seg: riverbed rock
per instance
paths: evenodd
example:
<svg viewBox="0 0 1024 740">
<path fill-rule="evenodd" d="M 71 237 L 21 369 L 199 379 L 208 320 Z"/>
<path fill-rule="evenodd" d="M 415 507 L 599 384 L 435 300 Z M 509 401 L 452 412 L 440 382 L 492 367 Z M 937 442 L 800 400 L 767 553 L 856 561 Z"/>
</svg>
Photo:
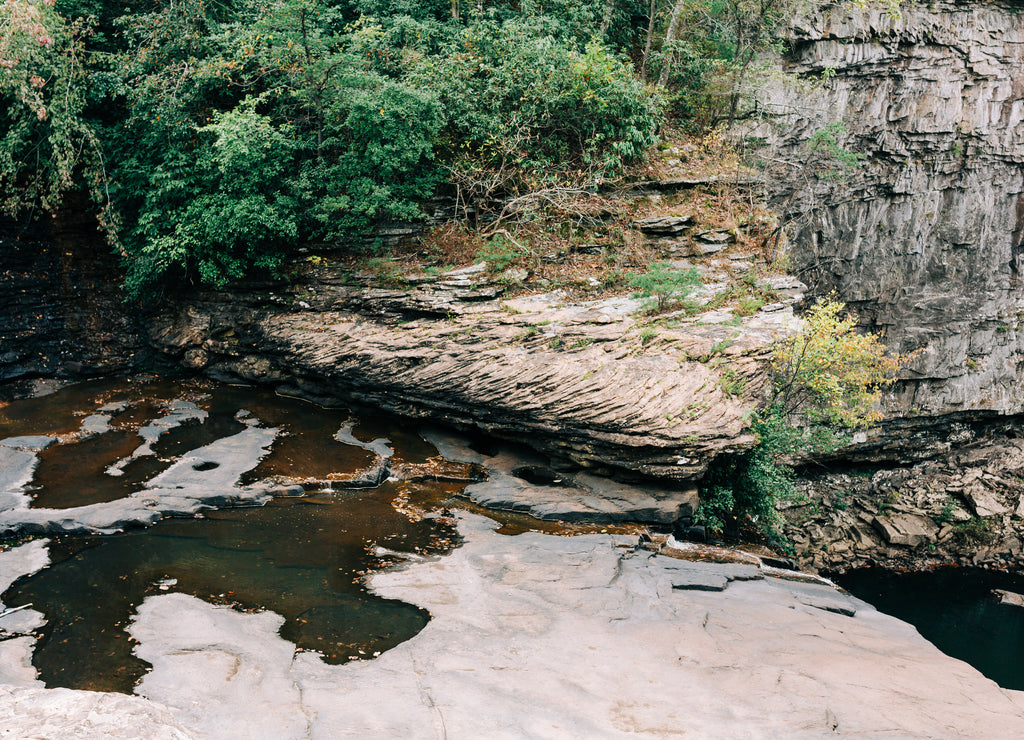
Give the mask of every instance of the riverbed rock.
<svg viewBox="0 0 1024 740">
<path fill-rule="evenodd" d="M 825 735 L 986 738 L 1024 734 L 1024 703 L 1021 692 L 1003 690 L 968 666 L 942 654 L 908 626 L 820 582 L 805 583 L 764 576 L 757 580 L 733 580 L 720 592 L 672 589 L 672 574 L 660 566 L 664 558 L 620 548 L 610 536 L 497 535 L 489 522 L 468 514 L 459 524 L 466 543 L 451 554 L 375 575 L 371 583 L 379 594 L 416 603 L 431 611 L 432 620 L 419 635 L 374 659 L 327 666 L 316 653 L 298 652 L 277 633 L 281 619 L 270 613 L 243 614 L 178 593 L 147 598 L 130 628 L 152 670 L 141 682 L 137 692 L 171 712 L 164 725 L 182 729 L 193 738 L 420 737 L 664 737 L 685 732 L 700 737 L 816 737 Z M 25 733 L 44 721 L 55 727 L 70 727 L 78 709 L 68 705 L 37 708 L 20 704 L 5 714 L 5 729 Z M 125 711 L 146 703 L 133 697 Z"/>
<path fill-rule="evenodd" d="M 486 480 L 469 484 L 463 492 L 475 502 L 493 509 L 525 512 L 540 519 L 600 522 L 640 521 L 667 524 L 690 519 L 700 501 L 695 487 L 665 485 L 661 483 L 630 484 L 591 474 L 581 470 L 563 470 L 556 472 L 545 466 L 547 461 L 526 450 L 498 445 L 488 456 L 471 449 L 467 440 L 453 433 L 434 428 L 423 431 L 423 437 L 436 446 L 448 460 L 481 465 L 487 472 Z"/>
<path fill-rule="evenodd" d="M 64 509 L 30 508 L 28 495 L 23 489 L 6 502 L 7 506 L 0 509 L 0 532 L 54 533 L 65 532 L 86 532 L 109 533 L 133 526 L 146 525 L 169 515 L 191 515 L 208 508 L 232 504 L 262 504 L 275 492 L 275 487 L 263 484 L 238 485 L 242 474 L 255 467 L 268 451 L 279 430 L 251 426 L 238 433 L 193 450 L 149 480 L 144 488 L 120 499 Z"/>
<path fill-rule="evenodd" d="M 1024 608 L 1024 595 L 1006 590 L 998 589 L 994 589 L 992 593 L 998 598 L 1000 604 L 1022 608 Z"/>
<path fill-rule="evenodd" d="M 196 736 L 174 719 L 170 710 L 143 698 L 118 694 L 60 689 L 20 688 L 0 684 L 0 725 L 9 737 L 38 738 L 70 738 L 126 740 L 192 740 Z"/>
</svg>

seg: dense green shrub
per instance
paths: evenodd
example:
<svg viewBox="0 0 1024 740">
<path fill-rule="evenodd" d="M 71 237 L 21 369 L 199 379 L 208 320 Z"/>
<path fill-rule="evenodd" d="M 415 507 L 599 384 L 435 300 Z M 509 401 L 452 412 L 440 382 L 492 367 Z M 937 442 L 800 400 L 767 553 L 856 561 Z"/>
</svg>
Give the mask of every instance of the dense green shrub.
<svg viewBox="0 0 1024 740">
<path fill-rule="evenodd" d="M 632 74 L 630 67 L 597 42 L 580 49 L 575 43 L 546 33 L 545 25 L 527 17 L 499 23 L 483 19 L 463 29 L 440 54 L 420 60 L 413 77 L 421 85 L 436 90 L 448 116 L 441 143 L 443 153 L 453 160 L 465 154 L 495 166 L 510 165 L 531 185 L 584 173 L 609 173 L 618 170 L 623 163 L 640 157 L 655 141 L 660 115 L 660 101 Z"/>
</svg>

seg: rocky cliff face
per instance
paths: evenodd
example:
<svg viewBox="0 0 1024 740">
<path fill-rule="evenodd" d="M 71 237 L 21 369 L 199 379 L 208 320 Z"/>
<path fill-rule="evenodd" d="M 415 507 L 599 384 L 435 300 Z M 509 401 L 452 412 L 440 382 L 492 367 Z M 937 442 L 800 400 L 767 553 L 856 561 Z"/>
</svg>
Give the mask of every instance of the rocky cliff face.
<svg viewBox="0 0 1024 740">
<path fill-rule="evenodd" d="M 1024 324 L 1024 126 L 1024 7 L 1019 3 L 934 2 L 926 5 L 902 3 L 896 16 L 879 9 L 834 8 L 795 26 L 786 70 L 808 79 L 828 79 L 810 95 L 803 93 L 785 109 L 795 127 L 787 133 L 791 147 L 831 122 L 844 121 L 849 135 L 847 146 L 865 156 L 854 176 L 829 190 L 827 206 L 815 210 L 794 235 L 792 258 L 799 275 L 819 294 L 833 289 L 873 327 L 885 330 L 891 344 L 904 351 L 921 350 L 906 372 L 892 409 L 898 415 L 1015 414 L 1024 409 Z M 805 210 L 823 188 L 820 180 L 791 202 L 792 211 Z"/>
<path fill-rule="evenodd" d="M 0 382 L 25 377 L 98 375 L 128 371 L 139 366 L 148 354 L 137 311 L 124 305 L 120 287 L 120 265 L 96 227 L 85 202 L 71 200 L 56 219 L 30 223 L 18 223 L 7 220 L 0 221 Z"/>
</svg>

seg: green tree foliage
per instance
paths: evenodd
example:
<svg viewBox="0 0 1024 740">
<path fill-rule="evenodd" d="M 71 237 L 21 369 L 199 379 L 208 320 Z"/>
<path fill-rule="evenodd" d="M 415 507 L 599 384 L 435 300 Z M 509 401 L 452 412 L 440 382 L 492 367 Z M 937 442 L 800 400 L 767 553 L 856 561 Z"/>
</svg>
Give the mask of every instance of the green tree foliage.
<svg viewBox="0 0 1024 740">
<path fill-rule="evenodd" d="M 716 530 L 747 516 L 767 534 L 782 538 L 776 503 L 794 497 L 791 462 L 799 458 L 831 451 L 844 441 L 846 430 L 869 425 L 879 420 L 877 407 L 883 388 L 893 382 L 900 367 L 908 358 L 889 354 L 878 335 L 857 333 L 855 316 L 843 316 L 845 305 L 831 298 L 821 299 L 808 311 L 802 330 L 775 347 L 772 361 L 773 383 L 765 406 L 751 415 L 750 428 L 757 441 L 753 448 L 741 454 L 721 457 L 711 466 L 703 484 L 697 520 Z"/>
<path fill-rule="evenodd" d="M 652 55 L 653 66 L 657 68 L 659 86 L 671 88 L 674 113 L 703 127 L 713 126 L 724 119 L 730 122 L 747 113 L 742 107 L 746 85 L 753 79 L 766 52 L 780 50 L 787 23 L 797 14 L 812 5 L 811 0 L 673 0 L 664 10 L 667 17 L 660 45 Z"/>
<path fill-rule="evenodd" d="M 75 183 L 76 174 L 83 175 L 98 202 L 105 205 L 104 172 L 100 143 L 94 128 L 84 118 L 87 74 L 85 40 L 92 30 L 85 18 L 69 22 L 54 9 L 52 0 L 8 0 L 0 5 L 0 211 L 12 217 L 37 207 L 51 213 L 60 206 L 64 195 Z"/>
<path fill-rule="evenodd" d="M 434 140 L 442 120 L 435 95 L 370 71 L 346 49 L 348 39 L 331 31 L 342 24 L 337 13 L 309 0 L 249 1 L 226 22 L 203 14 L 204 3 L 195 0 L 124 21 L 137 44 L 122 56 L 131 113 L 128 124 L 135 133 L 118 156 L 119 204 L 133 226 L 123 234 L 123 247 L 130 264 L 128 287 L 135 295 L 147 292 L 171 271 L 216 286 L 255 269 L 278 269 L 292 245 L 301 240 L 328 242 L 357 238 L 379 220 L 419 218 L 418 202 L 430 195 L 440 177 L 433 163 Z"/>
<path fill-rule="evenodd" d="M 696 268 L 678 269 L 668 262 L 659 262 L 651 265 L 647 273 L 629 275 L 629 284 L 638 289 L 635 298 L 651 299 L 645 309 L 649 313 L 662 313 L 678 305 L 686 306 L 688 297 L 701 286 L 701 272 Z"/>
<path fill-rule="evenodd" d="M 422 217 L 422 203 L 448 178 L 469 198 L 516 197 L 527 191 L 590 187 L 642 156 L 655 140 L 668 97 L 676 113 L 699 127 L 742 115 L 741 90 L 763 51 L 773 48 L 796 0 L 562 0 L 463 4 L 458 0 L 124 0 L 5 0 L 0 7 L 0 201 L 6 214 L 58 209 L 68 189 L 87 186 L 100 207 L 102 225 L 129 265 L 129 290 L 134 296 L 159 292 L 161 284 L 202 283 L 218 285 L 254 270 L 280 270 L 295 245 L 310 242 L 359 248 L 377 223 Z M 823 137 L 820 151 L 835 154 Z"/>
<path fill-rule="evenodd" d="M 642 155 L 654 141 L 661 109 L 658 99 L 634 74 L 622 48 L 613 49 L 603 40 L 636 40 L 631 4 L 559 0 L 551 5 L 492 3 L 465 8 L 449 0 L 131 0 L 117 5 L 88 0 L 11 0 L 0 6 L 0 191 L 6 212 L 58 207 L 64 192 L 85 180 L 111 207 L 103 224 L 129 265 L 129 293 L 142 296 L 180 282 L 218 285 L 254 270 L 279 270 L 294 245 L 309 241 L 357 248 L 378 222 L 421 218 L 421 206 L 446 176 L 500 171 L 496 191 L 594 182 Z"/>
</svg>

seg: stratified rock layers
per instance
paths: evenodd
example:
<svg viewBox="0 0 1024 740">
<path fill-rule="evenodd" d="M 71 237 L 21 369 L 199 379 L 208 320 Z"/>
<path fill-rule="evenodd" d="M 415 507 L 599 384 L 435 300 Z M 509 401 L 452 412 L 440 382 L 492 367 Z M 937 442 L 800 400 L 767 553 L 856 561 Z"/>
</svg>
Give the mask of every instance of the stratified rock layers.
<svg viewBox="0 0 1024 740">
<path fill-rule="evenodd" d="M 230 296 L 208 295 L 153 320 L 152 339 L 166 354 L 202 364 L 209 375 L 222 379 L 272 384 L 311 398 L 336 398 L 413 417 L 433 418 L 451 425 L 469 425 L 504 438 L 524 442 L 554 457 L 601 472 L 621 470 L 680 481 L 697 480 L 715 455 L 744 448 L 754 440 L 746 430 L 745 415 L 756 405 L 762 385 L 768 344 L 793 329 L 792 296 L 755 315 L 726 323 L 710 323 L 707 316 L 679 319 L 675 327 L 659 326 L 646 335 L 631 314 L 639 302 L 623 299 L 570 303 L 558 292 L 503 300 L 466 299 L 440 285 L 401 292 L 333 286 L 325 280 L 316 286 L 316 303 L 308 310 L 289 298 L 255 293 Z"/>
<path fill-rule="evenodd" d="M 796 26 L 788 70 L 810 79 L 829 78 L 813 96 L 802 94 L 790 110 L 797 124 L 787 135 L 792 146 L 833 122 L 844 122 L 849 135 L 846 145 L 864 157 L 846 181 L 827 189 L 820 178 L 789 203 L 804 218 L 792 244 L 794 265 L 816 294 L 833 290 L 903 351 L 921 350 L 906 372 L 892 411 L 918 416 L 965 412 L 1020 413 L 1024 399 L 1024 377 L 1017 371 L 1024 359 L 1024 293 L 1020 282 L 1024 249 L 1024 18 L 1017 3 L 942 2 L 918 5 L 903 3 L 893 12 L 842 5 Z"/>
</svg>

